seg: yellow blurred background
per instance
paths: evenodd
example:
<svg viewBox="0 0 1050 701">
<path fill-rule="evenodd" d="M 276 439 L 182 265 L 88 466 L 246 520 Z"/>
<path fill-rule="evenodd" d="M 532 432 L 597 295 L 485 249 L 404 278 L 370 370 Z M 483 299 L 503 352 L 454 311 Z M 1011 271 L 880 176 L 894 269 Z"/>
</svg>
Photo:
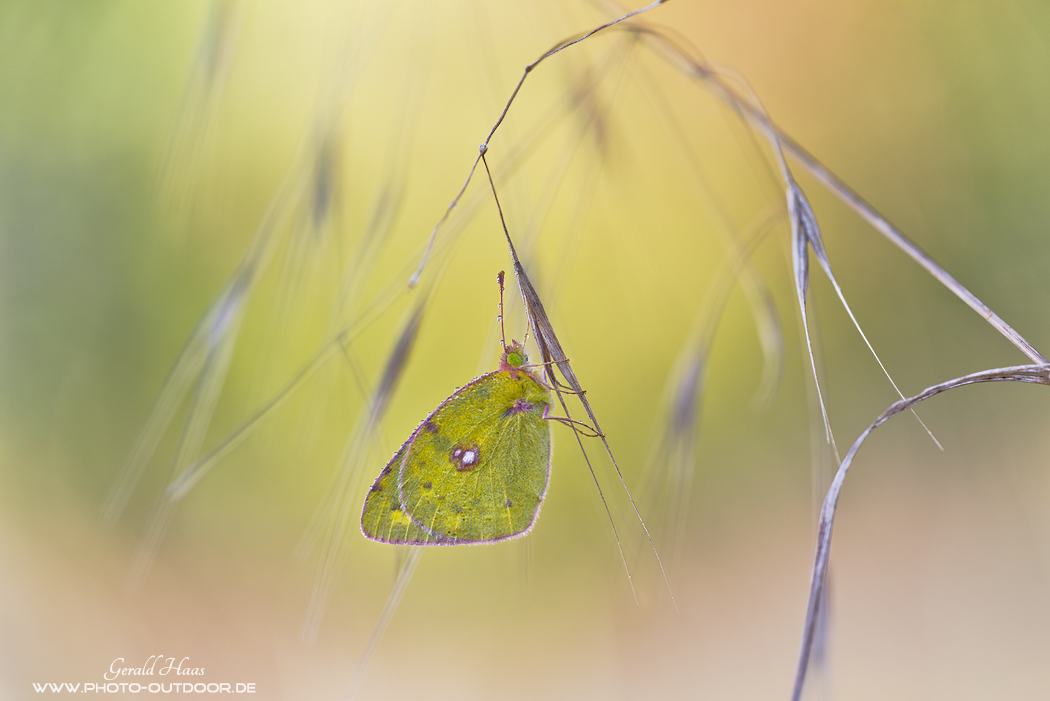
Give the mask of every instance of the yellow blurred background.
<svg viewBox="0 0 1050 701">
<path fill-rule="evenodd" d="M 359 496 L 422 417 L 498 358 L 496 272 L 512 267 L 486 181 L 476 173 L 418 289 L 409 292 L 407 278 L 526 66 L 558 41 L 613 18 L 612 4 L 579 2 L 196 2 L 152 4 L 112 0 L 73 2 L 0 2 L 0 698 L 36 698 L 32 682 L 100 682 L 116 657 L 135 667 L 152 655 L 190 659 L 208 682 L 253 682 L 264 699 L 341 699 L 388 595 L 400 559 L 394 547 L 364 541 L 352 522 L 340 577 L 313 645 L 299 639 L 319 558 L 294 556 L 410 307 L 432 291 L 414 351 L 365 462 Z M 767 409 L 753 406 L 763 360 L 752 314 L 739 289 L 730 296 L 710 355 L 684 538 L 673 548 L 661 501 L 645 498 L 646 466 L 661 428 L 669 374 L 726 254 L 718 229 L 745 232 L 784 204 L 768 149 L 722 103 L 629 32 L 609 30 L 548 59 L 530 76 L 488 150 L 507 224 L 662 553 L 679 614 L 598 442 L 587 445 L 622 539 L 637 604 L 599 497 L 571 433 L 556 425 L 552 485 L 534 532 L 510 544 L 429 549 L 366 670 L 358 698 L 554 699 L 787 698 L 798 654 L 815 536 L 809 374 L 792 283 L 786 219 L 781 217 L 753 258 L 779 309 L 785 347 L 783 383 Z M 1050 11 L 1039 2 L 671 1 L 639 18 L 744 75 L 773 118 L 1043 352 L 1050 348 L 1048 320 Z M 1034 386 L 964 388 L 918 408 L 946 451 L 940 453 L 911 416 L 901 416 L 872 436 L 847 479 L 835 533 L 827 669 L 806 692 L 813 699 L 1043 699 L 1050 693 L 1050 441 L 1045 430 L 1050 395 Z M 323 346 L 335 320 L 368 318 L 352 340 L 181 501 L 141 587 L 125 591 L 137 544 L 168 479 L 186 399 L 115 525 L 103 523 L 102 508 L 177 357 L 262 230 L 273 244 L 251 289 L 204 449 L 235 430 Z M 819 216 L 834 270 L 864 330 L 906 395 L 967 372 L 1025 362 L 993 329 L 794 167 Z M 896 397 L 814 264 L 810 294 L 825 365 L 826 397 L 840 451 Z M 361 263 L 353 311 L 333 308 L 348 266 Z M 507 335 L 520 339 L 526 322 L 511 288 Z"/>
</svg>

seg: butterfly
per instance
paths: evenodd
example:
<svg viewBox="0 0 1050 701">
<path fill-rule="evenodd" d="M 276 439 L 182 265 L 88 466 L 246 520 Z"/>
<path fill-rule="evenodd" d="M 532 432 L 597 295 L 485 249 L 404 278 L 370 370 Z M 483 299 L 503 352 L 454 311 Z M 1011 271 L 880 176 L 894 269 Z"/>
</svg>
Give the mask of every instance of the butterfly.
<svg viewBox="0 0 1050 701">
<path fill-rule="evenodd" d="M 535 523 L 549 484 L 553 446 L 551 422 L 547 419 L 552 401 L 551 389 L 528 369 L 528 360 L 522 344 L 505 344 L 498 370 L 478 377 L 452 394 L 420 423 L 375 480 L 365 499 L 361 522 L 363 536 L 378 542 L 417 545 L 450 545 L 491 543 L 526 535 Z M 500 272 L 501 304 L 501 324 L 503 276 Z"/>
</svg>

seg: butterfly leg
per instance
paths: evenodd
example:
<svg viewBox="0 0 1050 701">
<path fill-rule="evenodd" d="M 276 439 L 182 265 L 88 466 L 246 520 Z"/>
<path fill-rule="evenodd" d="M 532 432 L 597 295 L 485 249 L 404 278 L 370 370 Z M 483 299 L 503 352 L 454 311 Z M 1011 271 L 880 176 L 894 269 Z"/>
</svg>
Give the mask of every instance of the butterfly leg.
<svg viewBox="0 0 1050 701">
<path fill-rule="evenodd" d="M 559 381 L 551 375 L 554 384 L 560 392 L 575 396 L 583 396 L 587 393 L 586 390 L 577 391 L 571 387 Z M 520 367 L 524 368 L 543 368 L 558 361 L 553 361 L 549 363 L 528 364 Z M 549 390 L 554 391 L 554 388 L 549 386 L 540 378 L 533 376 L 539 383 Z"/>
<path fill-rule="evenodd" d="M 542 418 L 546 420 L 556 421 L 572 427 L 587 437 L 594 438 L 604 438 L 605 436 L 593 427 L 586 423 L 563 417 L 549 416 L 550 405 L 547 405 L 544 410 Z"/>
</svg>

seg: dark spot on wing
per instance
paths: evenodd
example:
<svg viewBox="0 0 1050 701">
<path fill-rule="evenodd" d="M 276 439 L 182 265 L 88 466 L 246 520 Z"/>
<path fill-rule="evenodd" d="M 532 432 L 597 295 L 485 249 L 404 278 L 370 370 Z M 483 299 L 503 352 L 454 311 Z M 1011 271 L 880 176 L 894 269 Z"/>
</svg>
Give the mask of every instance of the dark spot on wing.
<svg viewBox="0 0 1050 701">
<path fill-rule="evenodd" d="M 505 502 L 505 506 L 508 508 L 509 508 L 513 506 L 513 502 L 509 499 L 508 498 Z"/>
<path fill-rule="evenodd" d="M 456 470 L 460 472 L 472 471 L 480 463 L 480 450 L 477 444 L 470 445 L 458 445 L 450 451 L 449 456 L 450 461 L 456 466 Z"/>
<path fill-rule="evenodd" d="M 431 489 L 432 487 L 432 483 L 428 481 L 428 482 L 423 483 L 423 485 L 422 485 L 424 489 Z"/>
<path fill-rule="evenodd" d="M 437 433 L 439 429 L 436 423 L 431 420 L 427 420 L 424 424 L 424 429 L 428 432 L 432 434 Z"/>
</svg>

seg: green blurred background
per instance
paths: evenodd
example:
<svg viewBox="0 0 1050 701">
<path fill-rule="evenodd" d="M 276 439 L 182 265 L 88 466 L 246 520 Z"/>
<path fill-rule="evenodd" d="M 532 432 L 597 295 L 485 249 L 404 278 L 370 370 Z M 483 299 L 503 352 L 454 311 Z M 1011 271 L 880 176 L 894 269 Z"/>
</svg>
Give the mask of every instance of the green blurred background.
<svg viewBox="0 0 1050 701">
<path fill-rule="evenodd" d="M 352 343 L 372 385 L 415 294 L 385 286 L 406 278 L 525 66 L 557 41 L 610 18 L 608 8 L 581 2 L 246 3 L 24 2 L 0 1 L 0 697 L 30 698 L 33 682 L 98 682 L 117 656 L 135 665 L 154 654 L 190 658 L 209 681 L 255 682 L 263 699 L 340 699 L 386 598 L 398 563 L 394 549 L 350 534 L 345 567 L 314 645 L 298 638 L 318 559 L 292 556 L 365 403 L 347 363 L 338 357 L 181 502 L 143 587 L 131 596 L 123 588 L 137 542 L 165 480 L 179 426 L 172 426 L 119 522 L 104 526 L 100 509 L 180 349 L 236 267 L 282 183 L 307 187 L 313 176 L 301 164 L 320 133 L 337 134 L 331 220 L 318 232 L 302 226 L 311 208 L 292 208 L 274 259 L 253 293 L 205 446 L 215 444 L 271 395 L 321 344 L 341 272 L 385 191 L 402 196 L 380 253 L 369 263 L 361 294 L 390 304 Z M 570 433 L 556 426 L 553 483 L 536 529 L 525 539 L 497 546 L 429 550 L 366 673 L 359 698 L 784 698 L 789 694 L 805 608 L 813 546 L 811 419 L 783 219 L 754 257 L 780 309 L 786 349 L 784 383 L 767 411 L 751 407 L 763 359 L 744 295 L 732 294 L 712 352 L 685 540 L 676 551 L 658 537 L 681 613 L 677 615 L 609 465 L 597 461 L 639 593 L 636 606 L 603 508 Z M 681 34 L 713 62 L 740 70 L 779 124 L 854 187 L 1045 354 L 1048 332 L 1050 8 L 1039 2 L 672 2 L 644 18 Z M 639 499 L 669 373 L 712 276 L 724 260 L 709 202 L 716 201 L 740 230 L 784 200 L 768 176 L 769 160 L 729 110 L 622 32 L 609 32 L 550 59 L 527 82 L 488 154 L 494 169 L 521 164 L 497 180 L 510 231 L 529 245 L 529 262 L 561 339 Z M 896 418 L 862 450 L 844 492 L 835 536 L 828 676 L 811 698 L 1046 698 L 1050 683 L 1050 476 L 1046 470 L 1048 395 L 1037 386 L 970 387 L 919 408 L 946 450 L 939 453 L 911 417 Z M 970 371 L 1024 362 L 1020 353 L 797 169 L 818 214 L 837 275 L 859 320 L 905 394 Z M 495 211 L 479 178 L 467 192 L 485 205 L 452 217 L 458 232 L 430 269 L 434 290 L 416 347 L 365 470 L 367 483 L 427 411 L 497 359 L 495 272 L 511 267 Z M 826 361 L 827 399 L 841 450 L 896 397 L 818 272 L 810 287 Z M 697 153 L 715 196 L 706 199 L 684 153 Z M 285 273 L 302 250 L 313 256 L 294 286 Z M 660 534 L 661 503 L 642 499 L 647 519 Z M 508 312 L 508 335 L 522 336 L 520 303 Z M 596 90 L 570 100 L 586 76 L 602 77 Z M 670 117 L 685 126 L 685 143 L 668 126 Z"/>
</svg>

